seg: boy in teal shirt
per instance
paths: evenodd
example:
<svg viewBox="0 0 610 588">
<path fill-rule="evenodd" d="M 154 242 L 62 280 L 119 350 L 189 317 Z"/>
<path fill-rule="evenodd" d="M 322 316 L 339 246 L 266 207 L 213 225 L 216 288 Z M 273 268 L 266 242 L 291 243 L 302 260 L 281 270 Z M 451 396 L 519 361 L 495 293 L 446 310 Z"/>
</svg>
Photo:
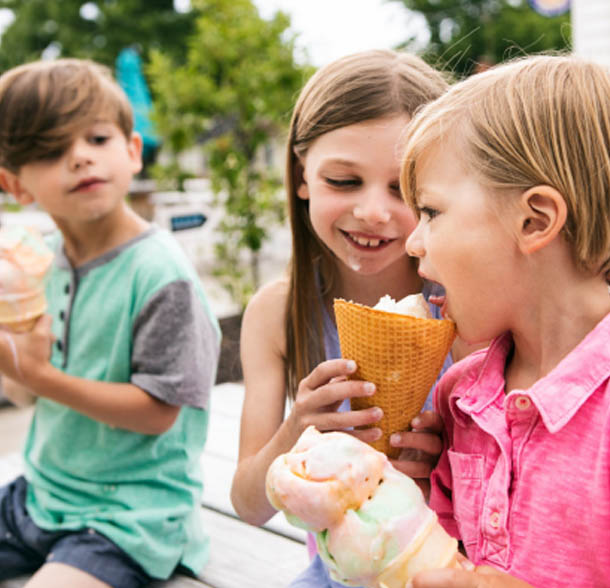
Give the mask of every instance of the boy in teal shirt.
<svg viewBox="0 0 610 588">
<path fill-rule="evenodd" d="M 198 573 L 208 557 L 208 540 L 198 519 L 202 481 L 199 460 L 207 435 L 209 393 L 214 381 L 219 350 L 219 330 L 196 274 L 172 236 L 140 219 L 124 202 L 133 175 L 141 169 L 141 139 L 132 132 L 132 113 L 125 95 L 102 66 L 86 61 L 68 59 L 51 62 L 38 62 L 12 69 L 0 78 L 0 185 L 21 204 L 36 202 L 52 216 L 59 230 L 50 241 L 56 257 L 47 284 L 48 315 L 39 320 L 32 332 L 18 336 L 4 331 L 0 337 L 0 371 L 32 391 L 38 400 L 24 450 L 25 475 L 0 490 L 0 580 L 37 570 L 28 586 L 133 587 L 169 577 L 179 565 Z"/>
</svg>

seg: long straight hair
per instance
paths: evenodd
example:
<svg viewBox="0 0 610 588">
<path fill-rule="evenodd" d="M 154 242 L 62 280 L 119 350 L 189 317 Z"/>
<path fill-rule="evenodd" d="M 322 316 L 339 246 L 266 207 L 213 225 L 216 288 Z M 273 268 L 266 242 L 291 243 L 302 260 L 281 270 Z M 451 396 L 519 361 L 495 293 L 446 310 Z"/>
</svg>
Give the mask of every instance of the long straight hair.
<svg viewBox="0 0 610 588">
<path fill-rule="evenodd" d="M 286 186 L 289 216 L 292 232 L 292 254 L 286 313 L 286 351 L 285 366 L 287 394 L 291 398 L 295 397 L 299 382 L 319 363 L 325 359 L 322 322 L 322 306 L 336 278 L 336 258 L 317 236 L 310 223 L 308 201 L 298 198 L 297 190 L 303 180 L 303 169 L 301 161 L 314 141 L 326 133 L 350 125 L 375 119 L 405 114 L 411 117 L 418 108 L 441 95 L 449 87 L 442 74 L 429 66 L 418 57 L 405 53 L 386 50 L 373 50 L 350 55 L 335 61 L 317 71 L 308 81 L 297 100 L 292 117 L 286 155 Z"/>
</svg>

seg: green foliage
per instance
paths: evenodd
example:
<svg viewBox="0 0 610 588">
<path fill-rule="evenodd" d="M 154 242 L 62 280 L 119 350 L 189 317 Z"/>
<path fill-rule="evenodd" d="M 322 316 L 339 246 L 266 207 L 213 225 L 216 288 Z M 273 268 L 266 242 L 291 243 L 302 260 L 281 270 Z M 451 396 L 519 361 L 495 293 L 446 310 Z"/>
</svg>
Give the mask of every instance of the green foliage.
<svg viewBox="0 0 610 588">
<path fill-rule="evenodd" d="M 174 10 L 173 0 L 98 0 L 92 3 L 81 0 L 64 0 L 52 2 L 48 0 L 0 0 L 0 9 L 11 9 L 15 15 L 15 19 L 2 36 L 0 46 L 0 71 L 41 57 L 42 53 L 49 45 L 54 44 L 61 50 L 61 56 L 70 57 L 90 58 L 112 67 L 117 56 L 121 49 L 132 46 L 138 48 L 145 59 L 149 49 L 159 49 L 177 59 L 182 59 L 185 55 L 184 38 L 194 31 L 195 12 L 179 13 Z M 85 5 L 98 14 L 94 19 L 81 16 L 81 8 Z"/>
<path fill-rule="evenodd" d="M 389 0 L 402 3 L 409 9 L 422 13 L 426 19 L 430 32 L 430 41 L 422 56 L 430 63 L 453 72 L 459 77 L 473 73 L 479 66 L 497 63 L 512 57 L 552 50 L 562 50 L 569 47 L 570 41 L 569 14 L 551 18 L 543 16 L 533 10 L 527 0 Z"/>
<path fill-rule="evenodd" d="M 288 122 L 292 106 L 309 70 L 296 64 L 294 58 L 294 40 L 287 35 L 288 17 L 280 12 L 270 21 L 263 20 L 250 0 L 192 0 L 193 9 L 198 13 L 194 34 L 187 39 L 187 57 L 185 63 L 179 63 L 164 51 L 153 51 L 147 72 L 156 98 L 154 116 L 157 130 L 164 140 L 164 145 L 176 153 L 197 143 L 203 144 L 212 185 L 226 213 L 220 228 L 224 238 L 217 249 L 216 273 L 237 302 L 243 306 L 259 284 L 259 252 L 268 236 L 268 230 L 283 219 L 283 205 L 280 199 L 280 179 L 277 172 L 262 161 L 264 148 L 281 134 Z"/>
</svg>

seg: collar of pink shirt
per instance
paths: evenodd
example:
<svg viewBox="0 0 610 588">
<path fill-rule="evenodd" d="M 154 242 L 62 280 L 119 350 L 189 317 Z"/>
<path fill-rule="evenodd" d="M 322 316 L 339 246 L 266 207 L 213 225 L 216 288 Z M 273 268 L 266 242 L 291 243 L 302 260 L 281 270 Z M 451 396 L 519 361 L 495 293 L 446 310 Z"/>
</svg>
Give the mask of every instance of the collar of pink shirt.
<svg viewBox="0 0 610 588">
<path fill-rule="evenodd" d="M 610 313 L 596 325 L 575 348 L 548 374 L 539 380 L 528 390 L 513 390 L 505 399 L 526 394 L 535 405 L 548 431 L 554 433 L 564 427 L 604 380 L 610 377 Z M 481 368 L 477 370 L 476 378 L 455 387 L 450 396 L 451 411 L 454 418 L 459 422 L 467 415 L 480 412 L 505 395 L 504 371 L 507 357 L 512 348 L 513 343 L 511 333 L 506 333 L 493 341 L 489 348 L 475 353 L 472 358 L 478 365 L 477 356 L 485 355 Z M 561 401 L 558 403 L 557 390 L 562 390 Z M 482 381 L 486 382 L 485 386 L 477 385 Z"/>
</svg>

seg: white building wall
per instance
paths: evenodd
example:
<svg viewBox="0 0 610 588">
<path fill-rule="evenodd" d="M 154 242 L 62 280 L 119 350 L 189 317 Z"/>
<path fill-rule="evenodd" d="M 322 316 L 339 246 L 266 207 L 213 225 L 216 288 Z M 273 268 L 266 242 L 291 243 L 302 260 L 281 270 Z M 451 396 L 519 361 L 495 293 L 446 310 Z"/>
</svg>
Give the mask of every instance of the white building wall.
<svg viewBox="0 0 610 588">
<path fill-rule="evenodd" d="M 571 0 L 571 15 L 574 53 L 588 59 L 592 60 L 610 67 L 610 0 Z"/>
</svg>

